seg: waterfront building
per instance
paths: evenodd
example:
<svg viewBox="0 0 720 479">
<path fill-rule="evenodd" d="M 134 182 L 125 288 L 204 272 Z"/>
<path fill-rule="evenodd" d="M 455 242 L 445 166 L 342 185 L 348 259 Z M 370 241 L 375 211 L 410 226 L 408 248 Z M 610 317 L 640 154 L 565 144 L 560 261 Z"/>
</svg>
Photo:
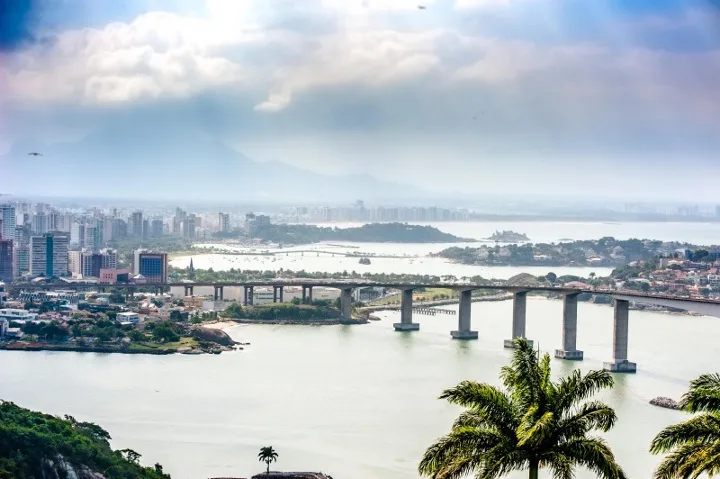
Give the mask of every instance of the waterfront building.
<svg viewBox="0 0 720 479">
<path fill-rule="evenodd" d="M 34 321 L 38 319 L 38 313 L 32 313 L 23 309 L 13 309 L 7 308 L 5 309 L 0 309 L 0 318 L 9 321 L 19 321 L 17 322 Z"/>
<path fill-rule="evenodd" d="M 68 255 L 69 237 L 62 234 L 52 233 L 48 233 L 43 235 L 33 236 L 30 239 L 30 274 L 34 276 L 43 276 L 52 277 L 65 276 L 69 273 L 68 262 Z"/>
</svg>

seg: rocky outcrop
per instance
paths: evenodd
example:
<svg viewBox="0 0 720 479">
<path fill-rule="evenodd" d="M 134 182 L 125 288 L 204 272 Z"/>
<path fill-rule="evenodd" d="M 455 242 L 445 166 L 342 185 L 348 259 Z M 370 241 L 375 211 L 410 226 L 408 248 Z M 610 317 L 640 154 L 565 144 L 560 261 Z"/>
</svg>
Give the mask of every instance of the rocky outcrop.
<svg viewBox="0 0 720 479">
<path fill-rule="evenodd" d="M 104 475 L 92 471 L 86 467 L 75 467 L 67 463 L 62 457 L 59 457 L 54 460 L 47 460 L 43 462 L 42 469 L 42 475 L 43 479 L 106 479 Z"/>
<path fill-rule="evenodd" d="M 254 475 L 251 479 L 274 479 L 272 478 L 281 479 L 332 479 L 332 477 L 321 473 L 303 472 L 276 472 L 272 471 L 268 474 L 266 473 Z"/>
<path fill-rule="evenodd" d="M 210 342 L 224 346 L 230 347 L 235 345 L 236 343 L 228 334 L 221 330 L 200 327 L 193 330 L 193 338 L 199 341 Z"/>
<path fill-rule="evenodd" d="M 656 397 L 650 401 L 650 404 L 660 407 L 676 410 L 680 410 L 680 407 L 678 403 L 672 399 L 667 397 Z"/>
</svg>

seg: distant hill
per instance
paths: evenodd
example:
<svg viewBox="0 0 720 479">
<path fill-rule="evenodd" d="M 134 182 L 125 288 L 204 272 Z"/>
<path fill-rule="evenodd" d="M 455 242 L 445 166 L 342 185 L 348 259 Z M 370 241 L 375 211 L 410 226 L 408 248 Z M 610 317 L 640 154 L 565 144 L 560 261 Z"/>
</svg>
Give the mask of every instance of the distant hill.
<svg viewBox="0 0 720 479">
<path fill-rule="evenodd" d="M 222 201 L 290 201 L 294 200 L 317 201 L 350 201 L 360 198 L 378 197 L 392 199 L 422 196 L 422 192 L 416 188 L 376 179 L 365 174 L 335 177 L 315 173 L 278 162 L 260 163 L 252 160 L 221 142 L 198 134 L 159 128 L 153 131 L 135 131 L 131 132 L 105 131 L 92 134 L 75 143 L 45 144 L 34 142 L 16 143 L 8 154 L 0 156 L 0 191 L 23 196 L 118 197 L 145 199 L 180 199 L 189 197 L 195 200 Z M 42 152 L 44 156 L 27 156 L 32 151 Z"/>
</svg>

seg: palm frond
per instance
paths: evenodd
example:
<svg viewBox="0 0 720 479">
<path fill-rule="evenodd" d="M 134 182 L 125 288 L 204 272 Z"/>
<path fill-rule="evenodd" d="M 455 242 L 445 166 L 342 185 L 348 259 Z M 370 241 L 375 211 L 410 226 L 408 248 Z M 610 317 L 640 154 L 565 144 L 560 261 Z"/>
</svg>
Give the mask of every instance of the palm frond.
<svg viewBox="0 0 720 479">
<path fill-rule="evenodd" d="M 449 434 L 439 439 L 427 449 L 420 462 L 418 469 L 419 473 L 434 478 L 449 478 L 462 476 L 447 476 L 448 470 L 462 469 L 462 464 L 468 464 L 474 458 L 481 457 L 483 452 L 495 446 L 504 438 L 494 430 L 469 427 L 461 427 L 452 430 Z M 451 467 L 452 463 L 456 465 Z"/>
<path fill-rule="evenodd" d="M 681 408 L 690 412 L 713 411 L 720 412 L 720 374 L 705 374 L 692 381 L 691 381 L 689 390 L 681 399 L 679 404 Z"/>
<path fill-rule="evenodd" d="M 712 413 L 707 413 L 693 417 L 681 423 L 669 426 L 662 430 L 651 442 L 650 452 L 654 454 L 664 453 L 687 443 L 706 444 L 720 442 L 720 415 Z"/>
<path fill-rule="evenodd" d="M 571 408 L 572 406 L 589 398 L 601 390 L 612 388 L 614 384 L 614 380 L 609 372 L 604 370 L 592 371 L 583 376 L 579 370 L 575 370 L 568 376 L 560 380 L 557 386 L 557 409 L 564 410 Z"/>
<path fill-rule="evenodd" d="M 608 444 L 603 439 L 596 437 L 585 437 L 581 438 L 572 439 L 559 447 L 557 451 L 562 454 L 575 464 L 581 465 L 593 472 L 600 478 L 605 479 L 626 479 L 625 473 L 617 463 L 615 458 Z"/>
</svg>

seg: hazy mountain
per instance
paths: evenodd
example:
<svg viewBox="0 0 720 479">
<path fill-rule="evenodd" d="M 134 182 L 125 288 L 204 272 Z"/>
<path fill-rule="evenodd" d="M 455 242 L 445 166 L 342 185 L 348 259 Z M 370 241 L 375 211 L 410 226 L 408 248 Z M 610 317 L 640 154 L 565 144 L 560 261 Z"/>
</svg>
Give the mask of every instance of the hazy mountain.
<svg viewBox="0 0 720 479">
<path fill-rule="evenodd" d="M 220 142 L 197 134 L 158 129 L 130 134 L 108 131 L 93 134 L 78 142 L 47 145 L 36 142 L 17 142 L 7 155 L 0 156 L 0 191 L 18 195 L 116 197 L 147 199 L 178 199 L 191 197 L 195 200 L 232 201 L 264 200 L 349 201 L 359 198 L 396 199 L 421 196 L 422 192 L 416 188 L 380 180 L 364 174 L 334 177 L 304 170 L 278 162 L 258 163 Z M 27 156 L 32 151 L 42 152 L 43 156 Z"/>
</svg>

